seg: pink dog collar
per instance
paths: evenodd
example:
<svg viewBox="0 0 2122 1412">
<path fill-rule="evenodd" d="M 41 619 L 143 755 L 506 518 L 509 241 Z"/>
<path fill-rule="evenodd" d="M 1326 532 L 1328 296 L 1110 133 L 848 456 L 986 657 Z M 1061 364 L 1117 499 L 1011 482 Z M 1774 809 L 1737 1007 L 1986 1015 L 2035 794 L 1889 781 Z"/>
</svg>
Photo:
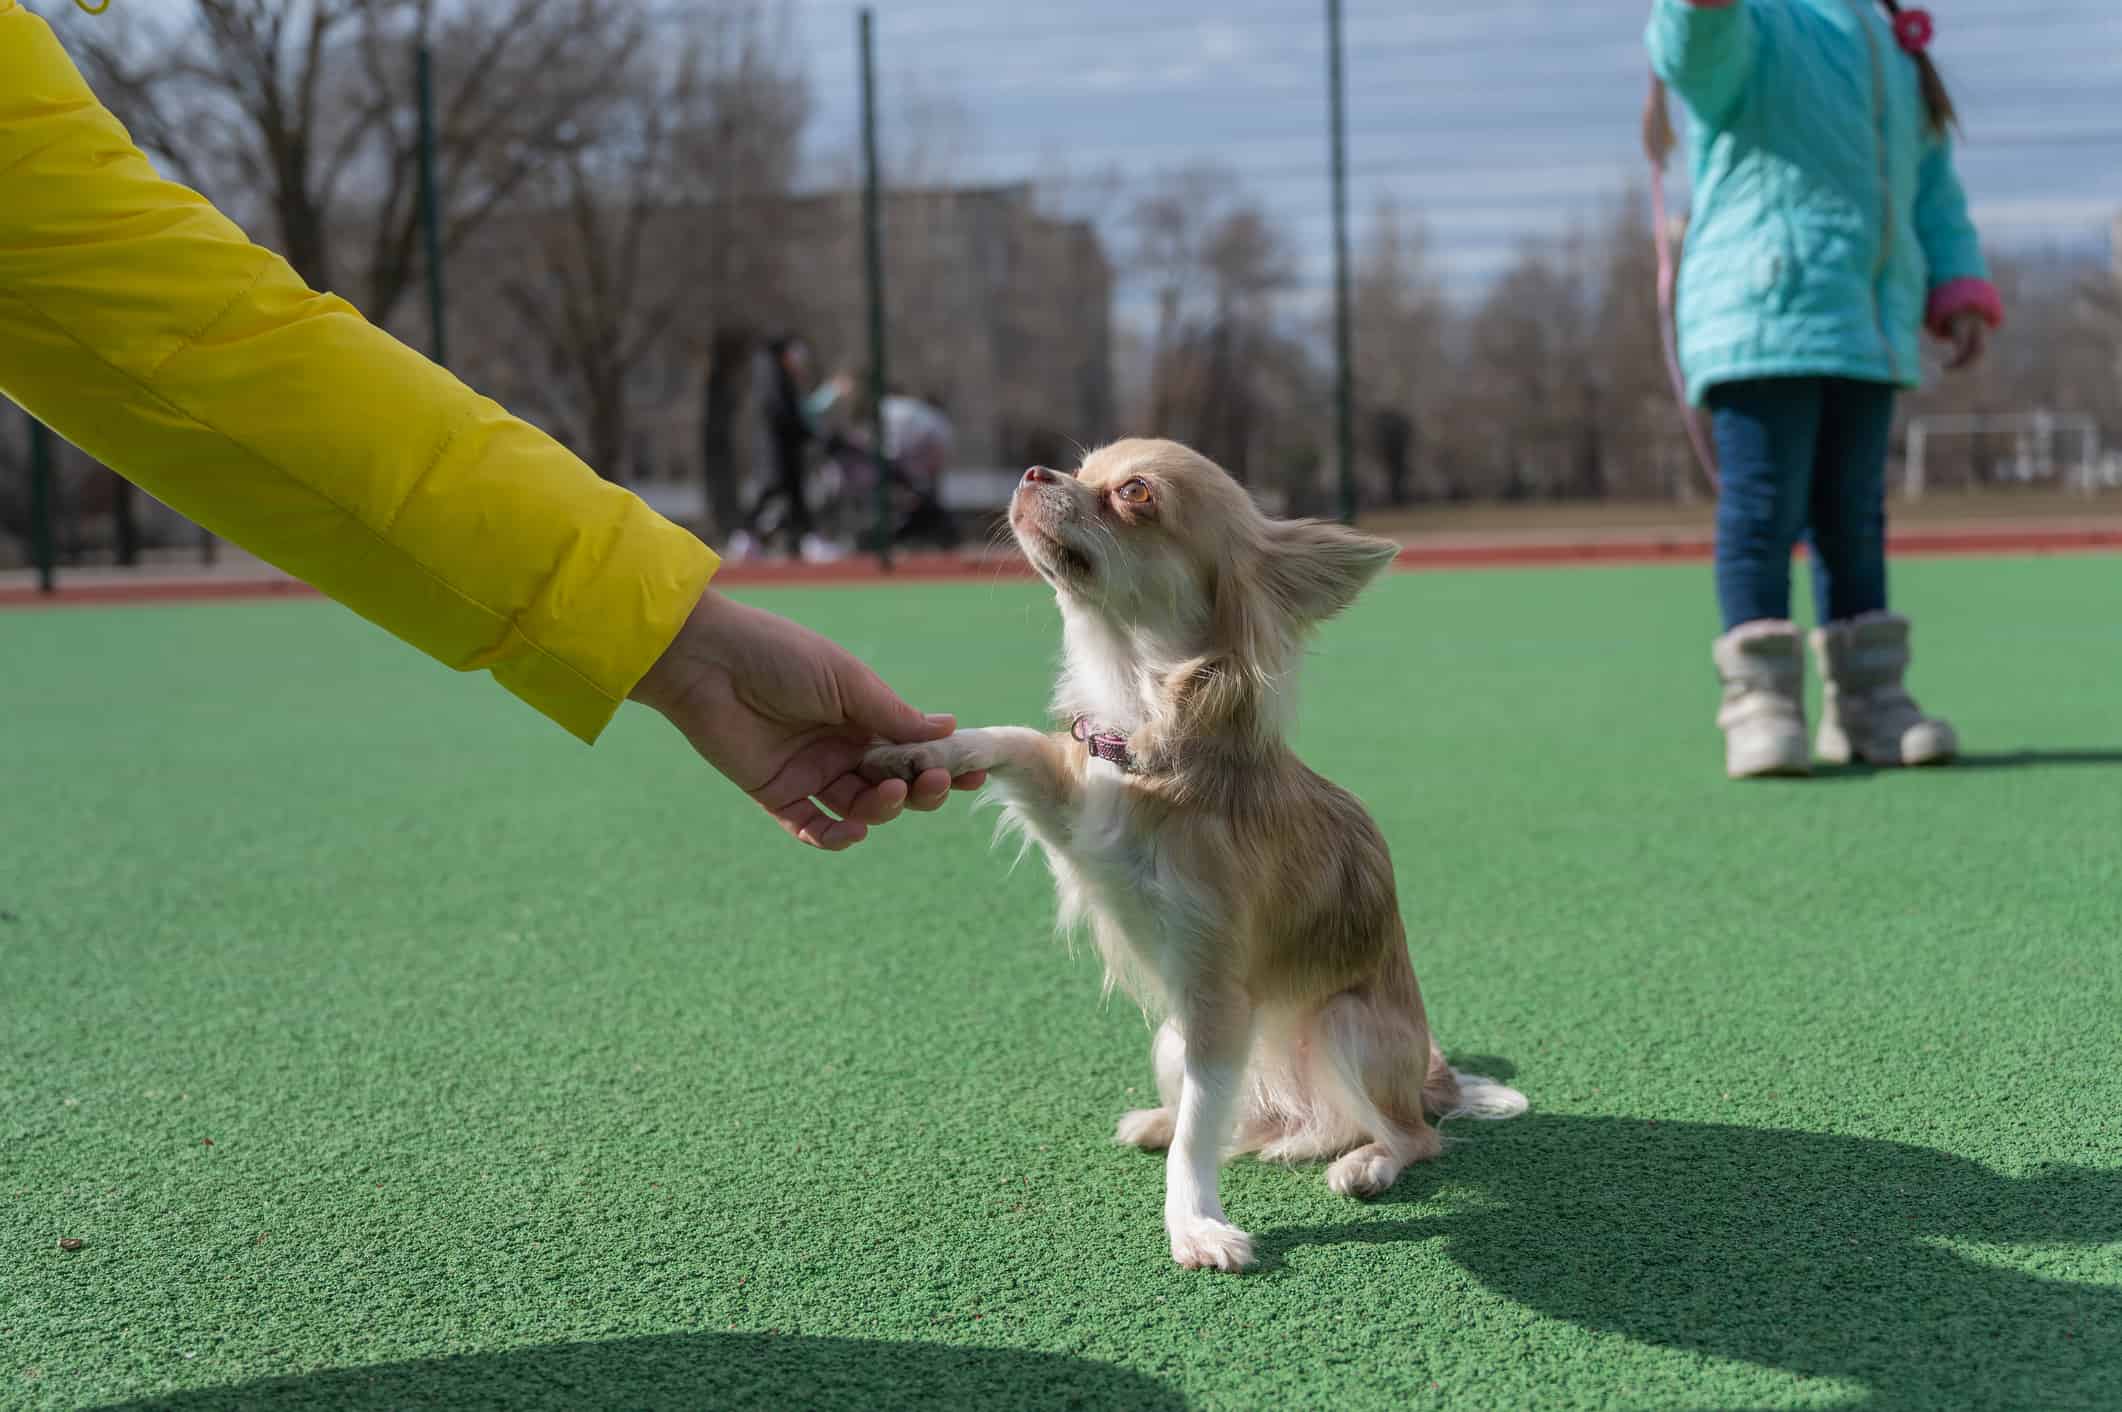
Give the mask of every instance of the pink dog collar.
<svg viewBox="0 0 2122 1412">
<path fill-rule="evenodd" d="M 1072 738 L 1085 744 L 1088 753 L 1091 757 L 1119 765 L 1124 770 L 1132 770 L 1133 762 L 1129 747 L 1129 737 L 1123 733 L 1111 730 L 1096 730 L 1087 716 L 1079 715 L 1073 721 L 1070 732 Z"/>
</svg>

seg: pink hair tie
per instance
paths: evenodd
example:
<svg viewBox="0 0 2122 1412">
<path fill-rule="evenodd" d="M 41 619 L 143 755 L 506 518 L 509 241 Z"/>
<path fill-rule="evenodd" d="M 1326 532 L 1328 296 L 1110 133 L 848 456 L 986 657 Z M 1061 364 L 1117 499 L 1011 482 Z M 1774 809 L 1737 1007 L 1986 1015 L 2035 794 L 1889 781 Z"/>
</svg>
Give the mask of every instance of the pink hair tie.
<svg viewBox="0 0 2122 1412">
<path fill-rule="evenodd" d="M 1899 47 L 1911 55 L 1921 56 L 1934 38 L 1935 28 L 1931 15 L 1926 9 L 1914 8 L 1897 11 L 1893 18 L 1893 28 Z"/>
</svg>

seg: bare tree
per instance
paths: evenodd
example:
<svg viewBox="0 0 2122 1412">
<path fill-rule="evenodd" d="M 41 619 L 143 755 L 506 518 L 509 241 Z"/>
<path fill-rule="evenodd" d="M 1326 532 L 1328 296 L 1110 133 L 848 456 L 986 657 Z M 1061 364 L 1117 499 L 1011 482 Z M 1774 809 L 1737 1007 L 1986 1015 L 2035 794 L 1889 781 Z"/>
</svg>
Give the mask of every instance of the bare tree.
<svg viewBox="0 0 2122 1412">
<path fill-rule="evenodd" d="M 389 321 L 420 272 L 414 55 L 424 39 L 435 56 L 438 188 L 445 253 L 458 252 L 493 212 L 551 164 L 576 150 L 639 31 L 638 10 L 620 0 L 514 0 L 498 5 L 438 6 L 434 0 L 192 0 L 148 17 L 140 6 L 123 21 L 72 17 L 68 37 L 99 93 L 171 172 L 244 217 L 270 226 L 270 239 L 311 284 L 347 293 L 377 322 Z"/>
<path fill-rule="evenodd" d="M 644 43 L 617 77 L 593 131 L 534 178 L 474 247 L 469 292 L 506 310 L 472 354 L 483 381 L 508 390 L 519 409 L 575 447 L 603 473 L 617 477 L 630 462 L 702 456 L 709 462 L 708 489 L 719 525 L 734 519 L 736 435 L 757 332 L 772 315 L 782 277 L 779 226 L 807 105 L 801 75 L 785 67 L 761 11 L 747 0 L 730 0 L 694 14 L 675 53 Z"/>
<path fill-rule="evenodd" d="M 1280 442 L 1304 443 L 1300 414 L 1313 404 L 1312 367 L 1279 326 L 1278 300 L 1294 283 L 1288 242 L 1227 166 L 1202 162 L 1169 172 L 1135 202 L 1128 215 L 1135 239 L 1130 268 L 1155 302 L 1147 423 L 1159 432 L 1187 437 L 1243 481 L 1257 475 L 1265 461 L 1284 468 L 1305 460 Z"/>
<path fill-rule="evenodd" d="M 1458 347 L 1460 375 L 1446 437 L 1455 461 L 1474 476 L 1473 489 L 1482 498 L 1524 499 L 1561 493 L 1571 452 L 1566 433 L 1577 392 L 1576 371 L 1569 365 L 1577 344 L 1578 315 L 1574 306 L 1582 294 L 1570 251 L 1554 241 L 1527 241 L 1469 316 Z"/>
<path fill-rule="evenodd" d="M 1260 208 L 1247 203 L 1231 210 L 1206 231 L 1201 251 L 1212 306 L 1208 324 L 1200 333 L 1198 401 L 1192 411 L 1195 438 L 1242 482 L 1250 479 L 1259 471 L 1257 438 L 1264 426 L 1265 401 L 1288 401 L 1267 396 L 1258 379 L 1278 369 L 1274 298 L 1291 285 L 1293 276 L 1283 240 Z"/>
<path fill-rule="evenodd" d="M 976 140 L 966 111 L 918 84 L 888 104 L 880 135 L 888 377 L 899 391 L 938 404 L 956 425 L 955 453 L 963 464 L 989 466 L 1065 459 L 1072 440 L 1095 439 L 1116 430 L 1111 402 L 1112 272 L 1101 239 L 1074 201 L 1056 200 L 1058 186 L 963 179 Z M 821 168 L 846 186 L 794 201 L 787 237 L 803 260 L 804 278 L 792 292 L 792 326 L 808 334 L 828 367 L 865 374 L 869 358 L 858 164 L 845 155 Z"/>
<path fill-rule="evenodd" d="M 1642 192 L 1632 189 L 1617 197 L 1592 235 L 1591 264 L 1597 278 L 1595 322 L 1582 355 L 1590 361 L 1593 381 L 1586 411 L 1603 449 L 1598 493 L 1633 499 L 1690 498 L 1708 489 L 1686 438 L 1682 408 L 1665 364 L 1657 296 L 1655 248 L 1643 214 L 1648 202 Z"/>
<path fill-rule="evenodd" d="M 706 247 L 706 309 L 688 345 L 704 365 L 703 403 L 699 415 L 703 475 L 714 522 L 725 533 L 737 527 L 742 466 L 740 428 L 761 331 L 787 317 L 789 248 L 781 232 L 811 106 L 807 81 L 790 39 L 786 9 L 776 23 L 763 10 L 738 3 L 721 10 L 703 72 L 705 111 L 679 134 L 682 187 L 699 213 L 696 234 Z"/>
<path fill-rule="evenodd" d="M 521 254 L 499 291 L 549 376 L 524 412 L 569 442 L 601 473 L 620 479 L 626 462 L 630 384 L 652 350 L 693 302 L 698 256 L 671 228 L 673 124 L 689 114 L 700 88 L 697 55 L 687 54 L 668 82 L 651 72 L 623 76 L 623 89 L 601 136 L 560 158 L 531 188 L 531 200 L 510 233 Z"/>
<path fill-rule="evenodd" d="M 1130 273 L 1147 285 L 1157 312 L 1151 340 L 1151 380 L 1148 419 L 1153 426 L 1169 426 L 1180 390 L 1170 385 L 1172 355 L 1184 337 L 1206 281 L 1204 252 L 1208 227 L 1236 197 L 1241 185 L 1234 169 L 1220 163 L 1200 162 L 1162 174 L 1134 204 L 1127 217 L 1135 239 L 1129 260 Z"/>
<path fill-rule="evenodd" d="M 1404 505 L 1421 493 L 1452 498 L 1455 492 L 1447 472 L 1428 451 L 1448 399 L 1452 372 L 1444 350 L 1453 315 L 1433 268 L 1427 228 L 1409 219 L 1389 200 L 1375 210 L 1354 270 L 1351 330 L 1358 396 L 1366 411 L 1367 438 L 1382 472 L 1388 504 Z"/>
</svg>

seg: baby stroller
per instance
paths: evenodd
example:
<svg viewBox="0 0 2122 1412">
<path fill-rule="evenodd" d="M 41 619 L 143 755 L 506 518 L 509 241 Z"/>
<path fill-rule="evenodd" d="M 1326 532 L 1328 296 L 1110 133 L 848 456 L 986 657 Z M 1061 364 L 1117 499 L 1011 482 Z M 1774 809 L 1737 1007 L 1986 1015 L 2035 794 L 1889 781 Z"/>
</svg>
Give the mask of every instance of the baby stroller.
<svg viewBox="0 0 2122 1412">
<path fill-rule="evenodd" d="M 826 442 L 827 482 L 834 484 L 833 515 L 843 530 L 860 525 L 853 539 L 864 552 L 880 550 L 877 502 L 877 479 L 880 463 L 887 492 L 892 546 L 909 545 L 931 547 L 948 552 L 960 547 L 963 537 L 957 522 L 943 504 L 934 484 L 922 484 L 898 459 L 873 455 L 865 443 L 835 432 Z"/>
</svg>

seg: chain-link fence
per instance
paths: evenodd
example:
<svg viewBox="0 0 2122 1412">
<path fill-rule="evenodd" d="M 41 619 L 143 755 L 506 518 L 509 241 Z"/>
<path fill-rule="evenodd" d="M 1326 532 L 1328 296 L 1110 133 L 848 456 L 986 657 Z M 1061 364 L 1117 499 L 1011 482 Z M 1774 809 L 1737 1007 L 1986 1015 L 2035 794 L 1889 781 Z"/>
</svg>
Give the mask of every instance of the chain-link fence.
<svg viewBox="0 0 2122 1412">
<path fill-rule="evenodd" d="M 515 0 L 491 6 L 173 3 L 90 16 L 42 6 L 103 97 L 172 176 L 198 186 L 311 278 L 422 348 L 447 347 L 453 369 L 713 541 L 828 554 L 876 547 L 876 441 L 907 467 L 888 522 L 971 539 L 1018 470 L 1125 432 L 1169 434 L 1199 445 L 1279 508 L 1316 513 L 1422 507 L 1469 501 L 1667 501 L 1700 495 L 1662 370 L 1635 130 L 1644 84 L 1641 0 L 1560 7 L 1527 3 L 1087 4 L 1060 11 L 943 0 L 877 4 L 873 27 L 882 347 L 873 357 L 858 9 L 810 0 Z M 2122 169 L 2106 59 L 2122 45 L 2112 5 L 1966 0 L 1941 18 L 1938 51 L 1967 122 L 1960 162 L 2012 310 L 2011 335 L 1977 377 L 1939 383 L 1912 404 L 1922 416 L 2052 413 L 2084 419 L 2106 446 L 2122 440 L 2122 298 L 2108 228 L 2121 195 L 2085 173 Z M 193 564 L 214 558 L 212 540 L 68 447 L 50 447 L 39 481 L 26 429 L 0 434 L 0 566 L 26 564 L 45 543 L 57 564 Z M 768 348 L 793 335 L 809 345 L 800 379 L 813 427 L 799 527 L 778 487 L 763 409 L 784 375 Z M 1348 318 L 1337 325 L 1331 19 L 1338 9 L 1345 83 Z M 1961 439 L 1929 446 L 1931 484 L 2013 483 Z M 431 123 L 422 137 L 422 48 L 431 56 Z M 269 40 L 228 20 L 277 15 Z"/>
</svg>

